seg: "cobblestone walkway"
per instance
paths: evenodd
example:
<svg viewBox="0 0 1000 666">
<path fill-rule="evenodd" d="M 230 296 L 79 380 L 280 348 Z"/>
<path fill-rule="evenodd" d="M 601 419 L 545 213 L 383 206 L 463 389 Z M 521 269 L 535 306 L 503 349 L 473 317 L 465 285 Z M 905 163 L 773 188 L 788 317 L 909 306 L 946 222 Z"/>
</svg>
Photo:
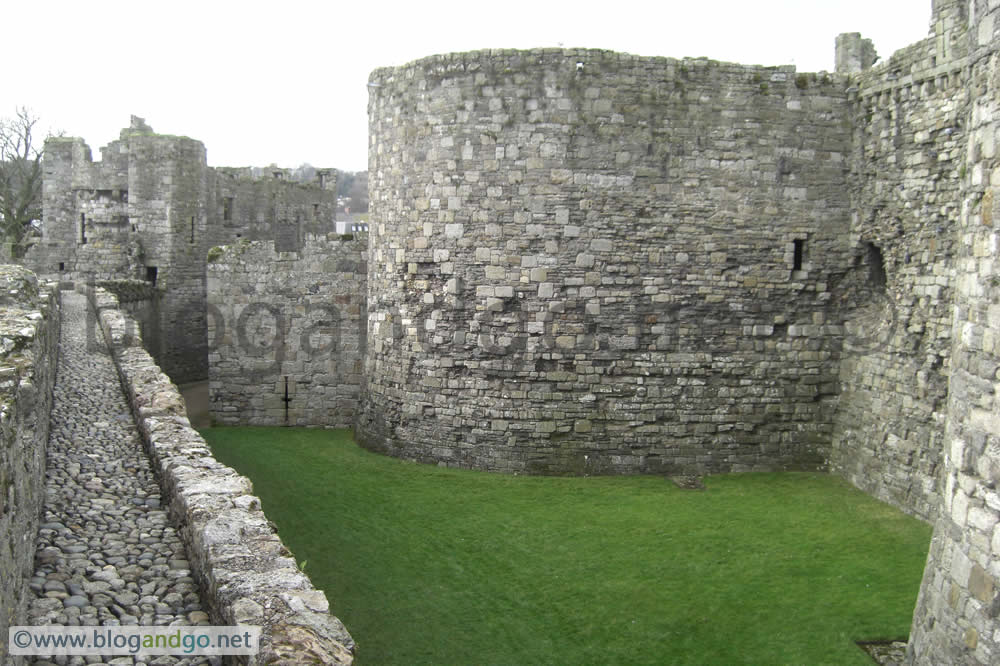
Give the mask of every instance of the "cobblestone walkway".
<svg viewBox="0 0 1000 666">
<path fill-rule="evenodd" d="M 45 515 L 39 532 L 34 575 L 29 585 L 34 595 L 29 612 L 31 624 L 83 626 L 112 625 L 140 625 L 151 626 L 211 624 L 202 609 L 197 583 L 192 579 L 184 548 L 161 505 L 160 491 L 102 336 L 94 323 L 88 344 L 84 296 L 72 292 L 63 292 L 60 354 L 48 443 Z M 128 656 L 104 657 L 62 657 L 34 661 L 38 664 L 146 664 L 151 665 L 215 663 L 210 658 L 151 657 L 141 660 Z"/>
</svg>

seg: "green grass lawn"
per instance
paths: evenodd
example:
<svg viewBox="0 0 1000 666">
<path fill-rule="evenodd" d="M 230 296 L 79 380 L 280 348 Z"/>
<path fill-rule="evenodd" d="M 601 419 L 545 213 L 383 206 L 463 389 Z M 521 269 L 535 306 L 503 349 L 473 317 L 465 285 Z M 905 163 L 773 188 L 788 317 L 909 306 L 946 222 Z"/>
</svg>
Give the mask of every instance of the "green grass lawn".
<svg viewBox="0 0 1000 666">
<path fill-rule="evenodd" d="M 215 428 L 202 431 L 218 458 L 251 478 L 268 516 L 279 526 L 280 534 L 358 642 L 358 664 L 871 664 L 854 641 L 907 636 L 931 534 L 927 525 L 869 497 L 834 476 L 798 473 L 725 475 L 705 478 L 706 491 L 686 491 L 659 477 L 564 478 L 509 476 L 418 465 L 372 454 L 354 445 L 349 432 L 277 428 Z"/>
</svg>

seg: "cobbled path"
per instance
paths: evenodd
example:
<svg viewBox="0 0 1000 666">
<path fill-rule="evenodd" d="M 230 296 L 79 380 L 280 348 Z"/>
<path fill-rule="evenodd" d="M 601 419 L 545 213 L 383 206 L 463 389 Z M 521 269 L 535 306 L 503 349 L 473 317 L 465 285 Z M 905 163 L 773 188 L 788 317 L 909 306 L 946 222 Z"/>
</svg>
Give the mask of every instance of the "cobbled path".
<svg viewBox="0 0 1000 666">
<path fill-rule="evenodd" d="M 184 548 L 161 505 L 160 491 L 101 333 L 92 323 L 89 345 L 84 296 L 63 291 L 60 354 L 48 443 L 45 515 L 38 536 L 34 576 L 28 584 L 34 595 L 29 612 L 31 624 L 80 626 L 119 625 L 210 625 L 208 615 L 202 610 L 197 583 L 192 578 Z M 216 659 L 200 658 L 109 656 L 59 656 L 35 660 L 34 664 L 146 664 L 156 666 L 218 663 Z"/>
</svg>

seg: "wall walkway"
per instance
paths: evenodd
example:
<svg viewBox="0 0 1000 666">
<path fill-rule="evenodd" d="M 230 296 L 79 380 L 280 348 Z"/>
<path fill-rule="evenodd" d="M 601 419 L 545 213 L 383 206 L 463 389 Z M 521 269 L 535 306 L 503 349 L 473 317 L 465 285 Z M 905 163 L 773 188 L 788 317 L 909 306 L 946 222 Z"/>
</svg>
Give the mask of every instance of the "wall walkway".
<svg viewBox="0 0 1000 666">
<path fill-rule="evenodd" d="M 85 296 L 67 292 L 61 297 L 64 322 L 60 341 L 61 351 L 50 423 L 44 517 L 39 531 L 34 576 L 28 584 L 34 596 L 28 613 L 31 624 L 93 626 L 111 623 L 125 625 L 211 625 L 198 585 L 192 577 L 186 551 L 166 511 L 150 461 L 143 451 L 138 431 L 100 332 L 87 325 Z M 207 658 L 185 658 L 177 664 L 208 663 Z"/>
<path fill-rule="evenodd" d="M 28 612 L 30 623 L 38 625 L 262 625 L 263 649 L 248 663 L 352 663 L 354 644 L 343 625 L 330 614 L 327 599 L 300 571 L 264 515 L 248 480 L 213 459 L 203 439 L 188 424 L 178 392 L 141 346 L 134 323 L 121 312 L 114 297 L 100 288 L 89 293 L 93 314 L 88 315 L 85 295 L 67 292 L 61 297 L 64 322 L 49 438 L 45 512 L 38 535 L 34 574 L 28 584 L 34 597 Z M 201 657 L 169 662 L 184 664 L 215 663 Z"/>
</svg>

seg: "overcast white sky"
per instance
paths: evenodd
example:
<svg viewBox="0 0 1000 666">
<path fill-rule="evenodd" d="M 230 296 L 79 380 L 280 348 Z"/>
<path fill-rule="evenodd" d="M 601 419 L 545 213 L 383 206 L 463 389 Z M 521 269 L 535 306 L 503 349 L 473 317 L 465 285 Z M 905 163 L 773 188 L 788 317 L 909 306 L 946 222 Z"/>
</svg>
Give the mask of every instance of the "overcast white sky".
<svg viewBox="0 0 1000 666">
<path fill-rule="evenodd" d="M 116 138 L 132 114 L 144 117 L 156 132 L 190 136 L 206 144 L 210 166 L 297 166 L 304 163 L 347 170 L 367 169 L 367 78 L 373 68 L 402 64 L 431 54 L 492 48 L 573 47 L 603 48 L 649 56 L 696 57 L 764 65 L 796 64 L 799 71 L 833 70 L 835 35 L 855 31 L 872 38 L 881 57 L 927 36 L 932 0 L 629 0 L 556 2 L 517 0 L 413 0 L 404 3 L 339 0 L 308 2 L 293 0 L 189 1 L 27 0 L 4 3 L 1 13 L 5 54 L 0 69 L 0 116 L 12 116 L 16 106 L 28 105 L 48 128 L 85 138 L 99 160 L 99 147 Z"/>
</svg>

